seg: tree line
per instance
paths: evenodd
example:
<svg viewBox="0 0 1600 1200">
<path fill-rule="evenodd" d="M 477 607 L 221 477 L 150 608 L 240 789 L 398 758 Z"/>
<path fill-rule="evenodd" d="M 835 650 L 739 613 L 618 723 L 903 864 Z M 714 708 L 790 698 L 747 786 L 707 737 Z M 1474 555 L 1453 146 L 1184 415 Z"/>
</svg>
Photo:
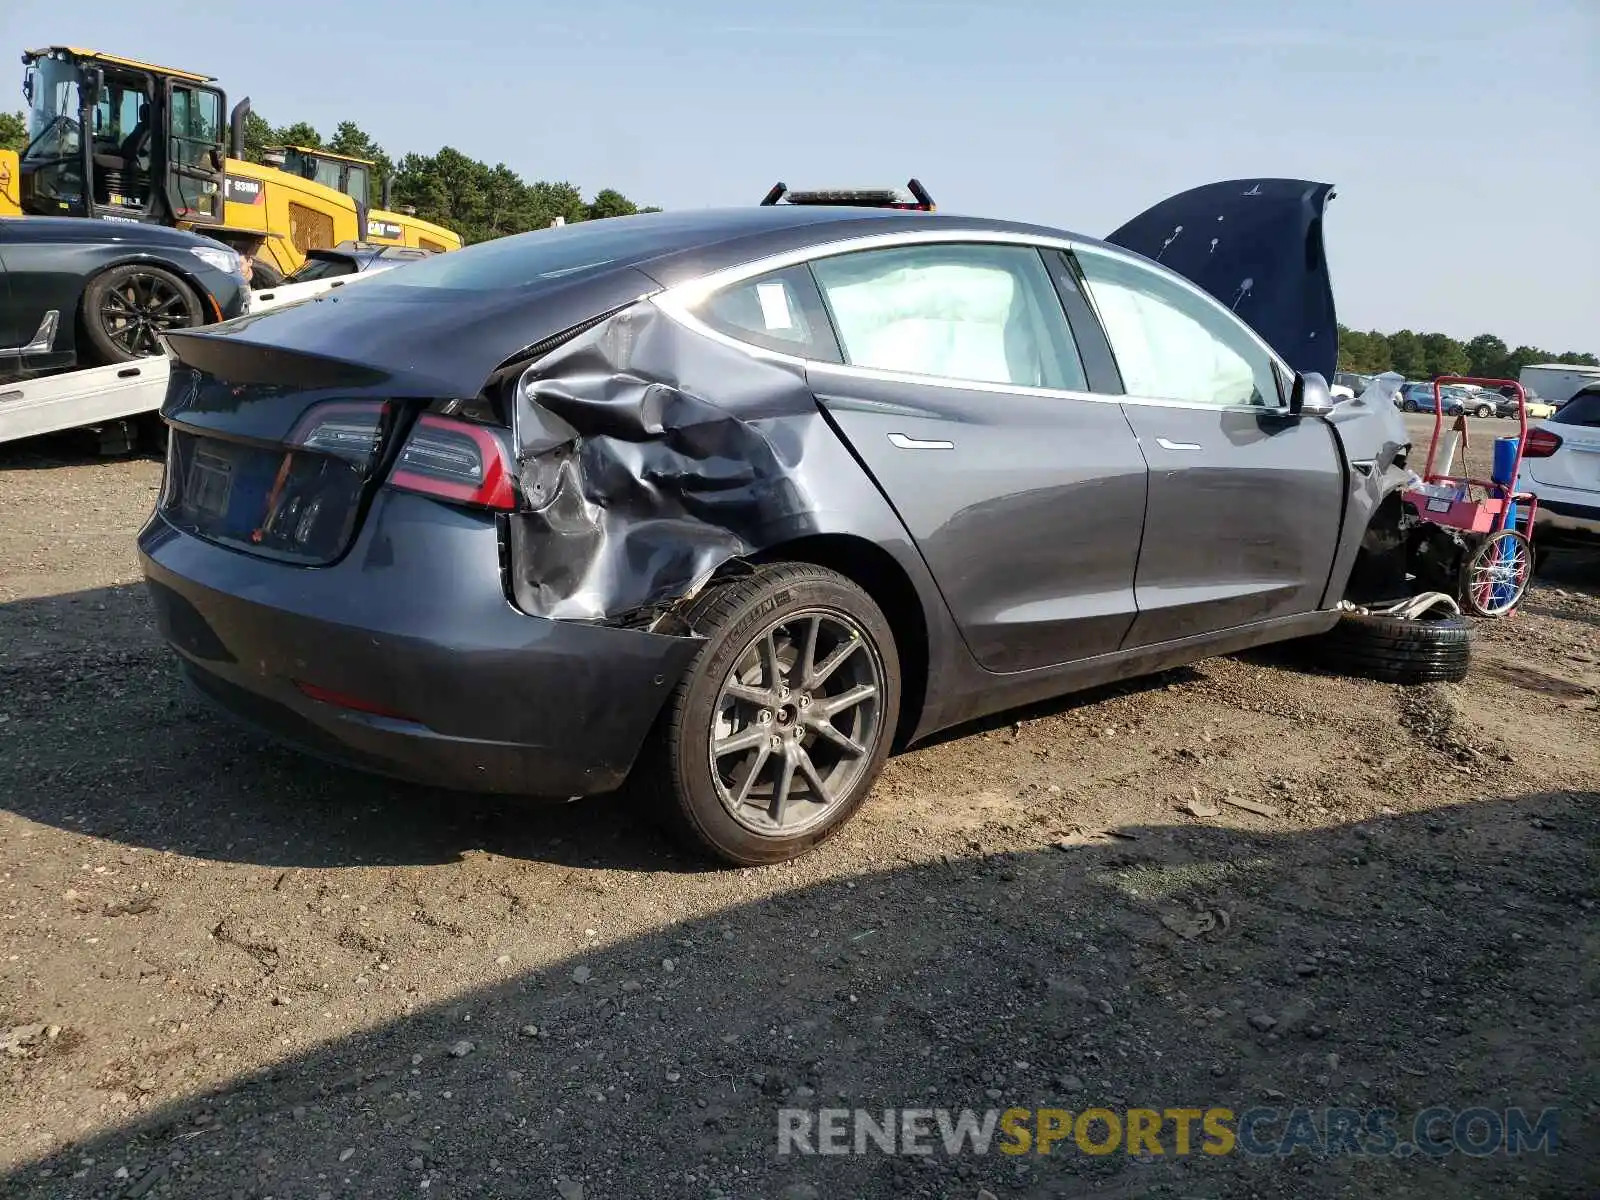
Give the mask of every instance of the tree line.
<svg viewBox="0 0 1600 1200">
<path fill-rule="evenodd" d="M 353 121 L 340 122 L 329 138 L 304 121 L 276 128 L 254 111 L 248 114 L 245 131 L 245 158 L 258 164 L 269 146 L 299 145 L 367 159 L 375 163 L 372 198 L 376 207 L 386 180 L 392 180 L 392 203 L 414 208 L 418 216 L 456 231 L 468 244 L 549 226 L 557 216 L 571 222 L 659 210 L 639 207 L 616 189 L 604 188 L 587 201 L 572 182 L 526 181 L 504 164 L 489 165 L 448 146 L 431 155 L 406 154 L 397 162 Z M 1339 370 L 1370 374 L 1394 370 L 1409 379 L 1426 380 L 1443 374 L 1516 379 L 1525 365 L 1552 361 L 1574 365 L 1600 365 L 1594 353 L 1570 351 L 1558 353 L 1522 344 L 1511 350 L 1501 338 L 1486 332 L 1463 342 L 1443 333 L 1358 331 L 1339 325 Z M 27 139 L 24 115 L 0 112 L 0 147 L 23 148 Z"/>
<path fill-rule="evenodd" d="M 1439 376 L 1463 376 L 1517 380 L 1523 367 L 1537 363 L 1600 366 L 1600 360 L 1592 353 L 1570 351 L 1558 353 L 1522 344 L 1511 350 L 1501 338 L 1484 332 L 1464 343 L 1442 333 L 1418 333 L 1405 329 L 1388 335 L 1375 330 L 1362 332 L 1339 325 L 1339 370 L 1371 375 L 1392 370 L 1411 380 L 1430 380 Z"/>
<path fill-rule="evenodd" d="M 549 226 L 558 216 L 568 223 L 659 210 L 640 206 L 615 189 L 605 188 L 586 201 L 578 187 L 568 181 L 526 181 L 503 163 L 489 165 L 448 146 L 431 155 L 407 154 L 397 162 L 354 122 L 342 121 L 328 138 L 304 121 L 276 128 L 254 111 L 248 113 L 245 131 L 245 159 L 260 164 L 268 147 L 295 145 L 368 159 L 375 163 L 371 202 L 377 208 L 386 180 L 392 180 L 392 203 L 415 208 L 417 216 L 458 232 L 468 244 Z M 25 114 L 0 112 L 0 147 L 23 151 L 27 141 Z"/>
</svg>

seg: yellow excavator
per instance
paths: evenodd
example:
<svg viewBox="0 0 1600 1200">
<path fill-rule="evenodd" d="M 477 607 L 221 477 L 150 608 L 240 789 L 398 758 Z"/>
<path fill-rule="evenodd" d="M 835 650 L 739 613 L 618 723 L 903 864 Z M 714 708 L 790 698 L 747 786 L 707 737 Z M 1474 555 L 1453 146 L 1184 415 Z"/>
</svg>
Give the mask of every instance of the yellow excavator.
<svg viewBox="0 0 1600 1200">
<path fill-rule="evenodd" d="M 370 208 L 366 182 L 353 182 L 341 168 L 342 187 L 323 183 L 327 171 L 296 169 L 244 161 L 244 129 L 250 99 L 242 99 L 225 121 L 226 97 L 212 77 L 81 48 L 52 46 L 23 54 L 30 141 L 22 155 L 0 150 L 0 214 L 66 215 L 164 224 L 196 230 L 230 245 L 253 260 L 253 284 L 258 288 L 277 285 L 305 261 L 306 251 L 371 240 L 449 252 L 462 246 L 459 235 L 409 214 Z"/>
</svg>

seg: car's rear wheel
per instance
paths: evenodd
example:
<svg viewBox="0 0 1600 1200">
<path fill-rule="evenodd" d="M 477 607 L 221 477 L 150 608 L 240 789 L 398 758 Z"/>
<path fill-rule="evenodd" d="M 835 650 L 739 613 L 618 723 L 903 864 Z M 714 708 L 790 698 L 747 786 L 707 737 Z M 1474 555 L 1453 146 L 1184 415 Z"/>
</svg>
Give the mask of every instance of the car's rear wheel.
<svg viewBox="0 0 1600 1200">
<path fill-rule="evenodd" d="M 1489 405 L 1479 405 L 1474 411 L 1475 416 L 1481 418 L 1486 418 L 1492 416 L 1494 411 Z"/>
<path fill-rule="evenodd" d="M 649 751 L 635 771 L 641 788 L 671 829 L 693 848 L 739 866 L 790 860 L 826 839 L 860 808 L 886 760 L 898 716 L 901 672 L 896 644 L 883 613 L 862 589 L 838 573 L 807 563 L 765 565 L 750 575 L 709 588 L 683 615 L 708 641 L 666 704 Z"/>
<path fill-rule="evenodd" d="M 88 340 L 102 362 L 110 364 L 163 353 L 159 335 L 172 329 L 202 325 L 204 317 L 201 301 L 193 288 L 175 273 L 142 263 L 114 267 L 92 279 L 86 288 L 82 305 L 83 327 Z"/>
</svg>

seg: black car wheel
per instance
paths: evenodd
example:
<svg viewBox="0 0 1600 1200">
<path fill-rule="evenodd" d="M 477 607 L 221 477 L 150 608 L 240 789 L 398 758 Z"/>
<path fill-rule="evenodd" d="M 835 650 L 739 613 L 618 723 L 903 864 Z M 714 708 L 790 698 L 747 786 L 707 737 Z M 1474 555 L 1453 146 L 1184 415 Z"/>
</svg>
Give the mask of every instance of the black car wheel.
<svg viewBox="0 0 1600 1200">
<path fill-rule="evenodd" d="M 1468 622 L 1460 616 L 1427 614 L 1416 620 L 1375 614 L 1346 613 L 1331 631 L 1309 641 L 1306 647 L 1320 667 L 1343 674 L 1400 684 L 1462 681 L 1470 667 L 1470 638 Z"/>
<path fill-rule="evenodd" d="M 258 291 L 276 287 L 282 285 L 285 276 L 272 263 L 260 258 L 252 259 L 250 286 L 252 290 Z"/>
<path fill-rule="evenodd" d="M 1408 399 L 1403 402 L 1402 407 L 1403 411 L 1413 413 L 1419 411 L 1417 403 L 1413 400 Z"/>
<path fill-rule="evenodd" d="M 202 302 L 192 287 L 175 274 L 162 268 L 141 264 L 117 266 L 92 279 L 85 291 L 82 310 L 84 328 L 88 339 L 103 363 L 114 363 L 162 353 L 159 335 L 169 330 L 203 324 Z"/>
<path fill-rule="evenodd" d="M 660 816 L 693 847 L 739 866 L 790 860 L 824 840 L 859 809 L 886 760 L 898 716 L 900 672 L 896 643 L 882 612 L 864 591 L 842 575 L 807 563 L 762 566 L 754 574 L 710 588 L 683 615 L 708 641 L 665 707 L 652 747 L 637 772 Z"/>
<path fill-rule="evenodd" d="M 1486 405 L 1479 405 L 1474 411 L 1474 416 L 1481 418 L 1486 418 L 1493 415 L 1494 411 L 1490 406 Z"/>
</svg>

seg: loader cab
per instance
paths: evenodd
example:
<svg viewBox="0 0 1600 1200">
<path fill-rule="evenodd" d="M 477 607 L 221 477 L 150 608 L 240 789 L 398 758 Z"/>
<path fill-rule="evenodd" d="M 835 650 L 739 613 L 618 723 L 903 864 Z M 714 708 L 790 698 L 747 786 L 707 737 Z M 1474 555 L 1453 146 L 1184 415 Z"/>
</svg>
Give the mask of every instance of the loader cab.
<svg viewBox="0 0 1600 1200">
<path fill-rule="evenodd" d="M 360 207 L 371 206 L 372 173 L 374 165 L 371 161 L 337 154 L 327 150 L 295 146 L 282 147 L 283 170 L 339 191 L 350 197 Z"/>
<path fill-rule="evenodd" d="M 20 203 L 24 214 L 77 216 L 202 226 L 220 224 L 223 217 L 225 161 L 225 96 L 208 77 L 71 47 L 50 47 L 23 54 L 29 142 L 20 158 Z"/>
</svg>

